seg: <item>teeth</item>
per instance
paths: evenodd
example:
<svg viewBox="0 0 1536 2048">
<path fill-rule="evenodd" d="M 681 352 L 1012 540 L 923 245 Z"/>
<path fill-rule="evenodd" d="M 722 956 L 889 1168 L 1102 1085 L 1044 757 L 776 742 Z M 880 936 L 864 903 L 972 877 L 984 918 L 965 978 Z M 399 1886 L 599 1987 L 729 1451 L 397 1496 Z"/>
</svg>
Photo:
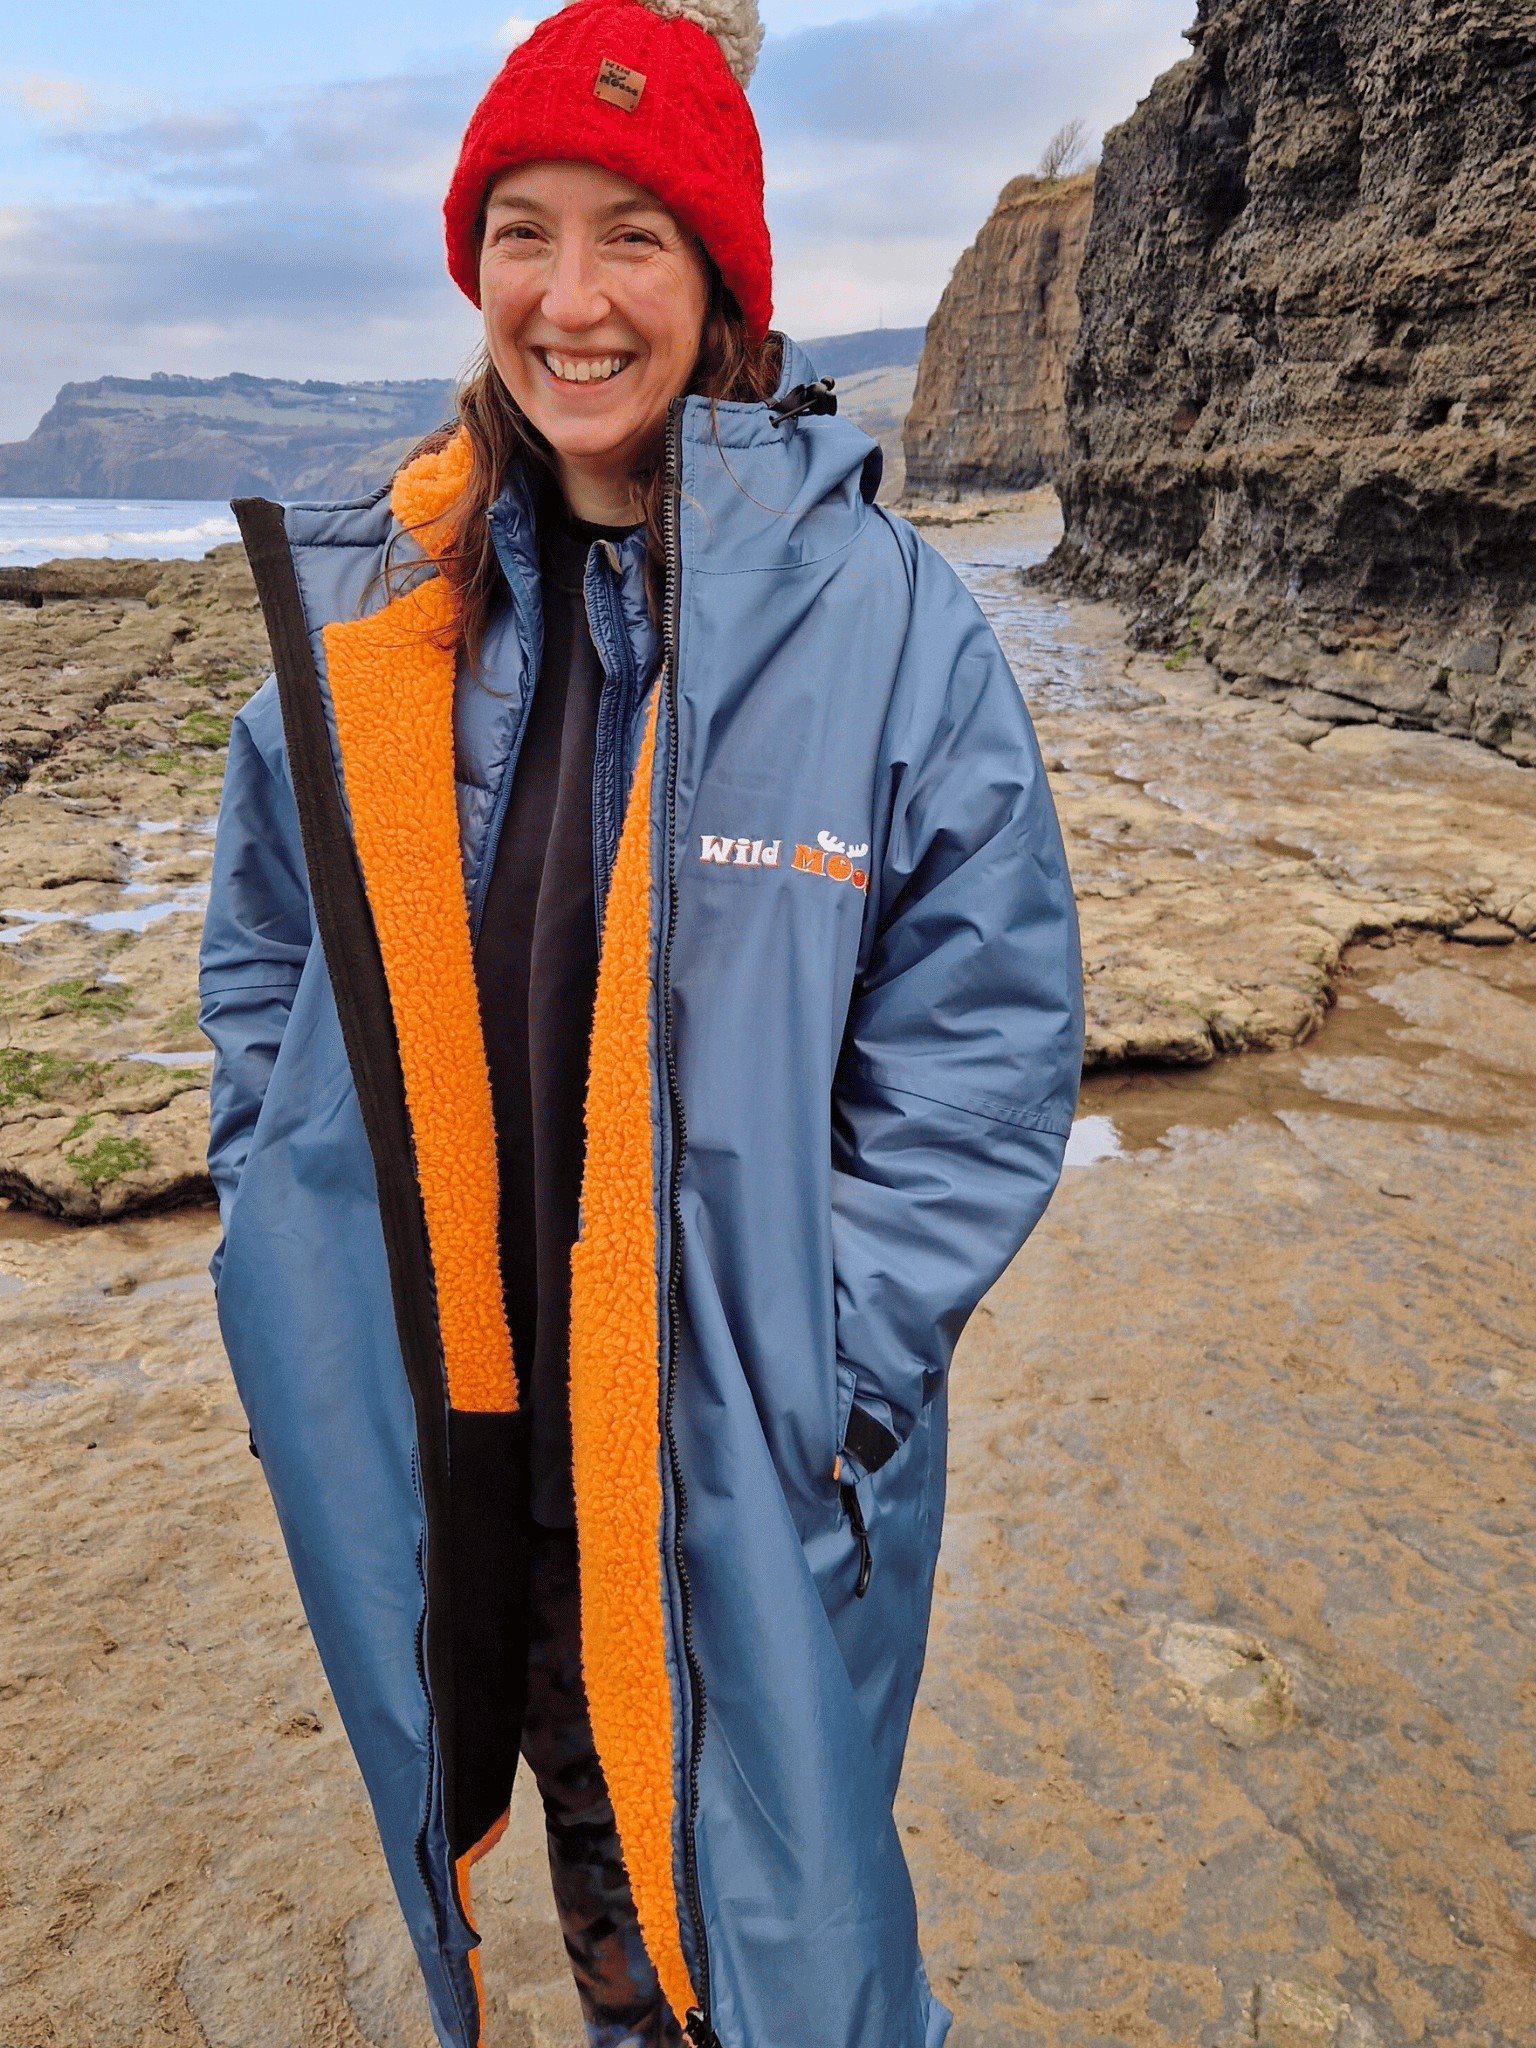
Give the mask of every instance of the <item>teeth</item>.
<svg viewBox="0 0 1536 2048">
<path fill-rule="evenodd" d="M 587 359 L 579 360 L 563 359 L 546 351 L 545 361 L 550 373 L 564 381 L 579 382 L 605 381 L 627 367 L 629 358 L 623 356 L 593 360 Z"/>
</svg>

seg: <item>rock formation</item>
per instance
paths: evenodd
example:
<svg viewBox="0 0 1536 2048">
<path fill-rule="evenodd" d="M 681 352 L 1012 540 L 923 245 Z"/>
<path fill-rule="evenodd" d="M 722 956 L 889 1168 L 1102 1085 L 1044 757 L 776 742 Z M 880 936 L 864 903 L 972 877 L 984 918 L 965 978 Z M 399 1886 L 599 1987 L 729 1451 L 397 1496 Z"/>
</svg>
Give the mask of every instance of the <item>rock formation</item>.
<svg viewBox="0 0 1536 2048">
<path fill-rule="evenodd" d="M 1473 737 L 1536 763 L 1536 417 L 1536 123 L 1536 19 L 1499 0 L 1200 0 L 1191 57 L 1164 76 L 1129 121 L 1107 136 L 1079 290 L 1083 323 L 1068 374 L 1070 464 L 1060 484 L 1067 531 L 1047 573 L 1074 587 L 1134 602 L 1144 639 L 1205 654 L 1240 692 L 1283 695 L 1309 721 L 1400 721 Z"/>
<path fill-rule="evenodd" d="M 417 440 L 453 414 L 453 384 L 443 381 L 344 384 L 266 379 L 238 373 L 214 380 L 159 375 L 141 380 L 113 377 L 65 386 L 28 440 L 0 446 L 0 496 L 33 496 L 218 499 L 245 494 L 290 499 L 336 499 L 376 488 Z"/>
<path fill-rule="evenodd" d="M 1064 376 L 1079 326 L 1076 287 L 1094 202 L 1094 173 L 1057 180 L 1021 176 L 1005 187 L 973 246 L 962 255 L 928 328 L 913 402 L 905 424 L 906 489 L 914 495 L 1028 489 L 1055 477 L 1065 453 Z"/>
</svg>

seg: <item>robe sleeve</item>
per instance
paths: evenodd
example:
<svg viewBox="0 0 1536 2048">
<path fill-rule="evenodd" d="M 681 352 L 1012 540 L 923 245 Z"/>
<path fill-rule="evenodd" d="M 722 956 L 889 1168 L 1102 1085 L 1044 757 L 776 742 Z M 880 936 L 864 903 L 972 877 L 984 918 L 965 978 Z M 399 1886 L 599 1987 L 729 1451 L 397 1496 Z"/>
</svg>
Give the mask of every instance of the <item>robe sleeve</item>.
<svg viewBox="0 0 1536 2048">
<path fill-rule="evenodd" d="M 947 563 L 911 539 L 912 618 L 886 730 L 876 801 L 867 945 L 838 1065 L 833 1103 L 833 1237 L 837 1345 L 845 1457 L 861 1472 L 895 1450 L 944 1381 L 955 1343 L 976 1303 L 999 1276 L 1043 1213 L 1058 1179 L 1077 1094 L 1083 1042 L 1082 976 L 1074 899 L 1053 802 L 1024 701 L 992 632 Z"/>
<path fill-rule="evenodd" d="M 302 971 L 315 937 L 296 808 L 288 770 L 275 683 L 269 679 L 234 720 L 219 813 L 210 895 L 199 961 L 200 1025 L 215 1049 L 211 1091 L 209 1165 L 225 1230 Z M 223 1245 L 212 1264 L 216 1281 Z"/>
</svg>

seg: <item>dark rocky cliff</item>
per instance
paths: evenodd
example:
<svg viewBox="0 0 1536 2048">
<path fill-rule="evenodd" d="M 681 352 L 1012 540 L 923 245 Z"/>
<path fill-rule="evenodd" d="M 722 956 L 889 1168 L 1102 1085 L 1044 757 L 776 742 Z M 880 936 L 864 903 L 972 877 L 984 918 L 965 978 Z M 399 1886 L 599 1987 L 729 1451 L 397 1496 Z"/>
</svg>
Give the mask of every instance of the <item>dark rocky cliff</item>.
<svg viewBox="0 0 1536 2048">
<path fill-rule="evenodd" d="M 1536 10 L 1529 0 L 1200 0 L 1191 58 L 1162 77 L 1132 118 L 1107 138 L 1079 290 L 1083 320 L 1068 376 L 1070 463 L 1060 484 L 1067 531 L 1047 574 L 1138 605 L 1143 637 L 1206 654 L 1239 690 L 1283 693 L 1310 720 L 1386 719 L 1470 735 L 1536 762 Z"/>
<path fill-rule="evenodd" d="M 962 255 L 928 328 L 912 405 L 903 431 L 907 490 L 914 495 L 1030 488 L 1055 476 L 1065 452 L 1064 372 L 1078 332 L 1077 280 L 1093 208 L 1093 172 L 1057 181 L 1021 176 L 1005 187 L 975 243 Z"/>
<path fill-rule="evenodd" d="M 346 384 L 288 381 L 235 374 L 219 379 L 161 376 L 141 380 L 107 377 L 86 384 L 66 384 L 29 439 L 0 446 L 0 496 L 28 496 L 215 499 L 247 494 L 293 499 L 338 498 L 375 488 L 420 437 L 454 413 L 454 386 L 441 380 Z"/>
</svg>

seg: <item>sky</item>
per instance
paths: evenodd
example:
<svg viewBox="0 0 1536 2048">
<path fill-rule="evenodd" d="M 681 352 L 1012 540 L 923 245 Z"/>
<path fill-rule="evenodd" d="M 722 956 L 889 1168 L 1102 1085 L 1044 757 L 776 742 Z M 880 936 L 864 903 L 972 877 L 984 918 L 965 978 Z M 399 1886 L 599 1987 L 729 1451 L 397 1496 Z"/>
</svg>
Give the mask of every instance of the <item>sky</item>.
<svg viewBox="0 0 1536 2048">
<path fill-rule="evenodd" d="M 0 441 L 26 437 L 64 381 L 155 372 L 353 379 L 455 376 L 475 349 L 479 318 L 444 271 L 439 211 L 465 122 L 507 50 L 549 6 L 534 0 L 509 18 L 506 1 L 268 0 L 257 10 L 193 0 L 52 0 L 10 12 L 0 55 Z M 775 324 L 803 336 L 924 323 L 1004 183 L 1032 167 L 1062 121 L 1082 117 L 1093 144 L 1132 111 L 1159 73 L 1182 58 L 1195 0 L 760 0 L 767 36 L 750 96 L 764 140 L 768 214 L 775 250 Z"/>
</svg>

